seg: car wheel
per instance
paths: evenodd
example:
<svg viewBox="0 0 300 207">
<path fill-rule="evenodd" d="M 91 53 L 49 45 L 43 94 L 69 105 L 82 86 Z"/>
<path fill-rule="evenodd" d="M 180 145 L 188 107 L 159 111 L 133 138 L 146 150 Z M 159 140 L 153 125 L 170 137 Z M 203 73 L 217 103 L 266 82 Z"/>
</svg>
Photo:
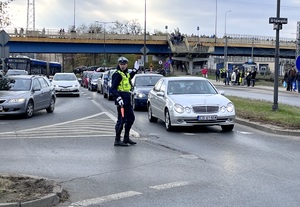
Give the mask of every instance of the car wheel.
<svg viewBox="0 0 300 207">
<path fill-rule="evenodd" d="M 30 100 L 27 105 L 25 115 L 26 118 L 31 118 L 33 116 L 34 112 L 34 104 L 32 100 Z"/>
<path fill-rule="evenodd" d="M 234 125 L 222 125 L 221 127 L 224 132 L 232 131 L 234 127 Z"/>
<path fill-rule="evenodd" d="M 135 103 L 135 101 L 133 97 L 132 99 L 132 106 L 134 111 L 136 111 L 138 109 Z"/>
<path fill-rule="evenodd" d="M 51 99 L 49 107 L 46 109 L 47 113 L 53 113 L 55 106 L 55 100 L 52 96 Z"/>
<path fill-rule="evenodd" d="M 171 122 L 170 115 L 168 110 L 166 110 L 165 115 L 165 127 L 167 131 L 172 131 L 173 129 L 172 124 L 171 126 Z"/>
<path fill-rule="evenodd" d="M 148 105 L 148 118 L 149 122 L 153 122 L 154 123 L 158 121 L 159 120 L 155 117 L 153 117 L 152 113 L 152 109 L 151 105 Z"/>
</svg>

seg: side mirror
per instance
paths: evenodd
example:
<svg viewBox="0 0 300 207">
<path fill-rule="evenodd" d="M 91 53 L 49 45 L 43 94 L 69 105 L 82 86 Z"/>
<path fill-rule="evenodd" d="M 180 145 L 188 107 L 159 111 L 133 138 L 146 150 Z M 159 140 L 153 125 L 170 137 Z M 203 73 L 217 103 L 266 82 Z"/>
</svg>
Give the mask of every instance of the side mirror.
<svg viewBox="0 0 300 207">
<path fill-rule="evenodd" d="M 41 89 L 42 88 L 35 87 L 34 86 L 33 91 L 40 91 Z"/>
<path fill-rule="evenodd" d="M 224 95 L 225 95 L 225 91 L 221 90 L 220 89 L 219 94 Z"/>
<path fill-rule="evenodd" d="M 159 96 L 163 97 L 164 96 L 164 92 L 159 91 L 158 93 L 157 91 L 157 96 Z"/>
</svg>

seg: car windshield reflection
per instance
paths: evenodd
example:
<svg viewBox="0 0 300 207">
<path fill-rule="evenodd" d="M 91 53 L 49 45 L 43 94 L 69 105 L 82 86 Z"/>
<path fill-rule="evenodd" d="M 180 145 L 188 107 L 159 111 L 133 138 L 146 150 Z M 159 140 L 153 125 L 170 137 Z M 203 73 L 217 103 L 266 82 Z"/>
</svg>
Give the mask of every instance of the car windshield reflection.
<svg viewBox="0 0 300 207">
<path fill-rule="evenodd" d="M 145 76 L 141 77 L 137 77 L 135 83 L 136 86 L 154 86 L 156 83 L 161 77 L 159 76 L 156 77 L 152 76 Z"/>
<path fill-rule="evenodd" d="M 62 74 L 54 76 L 53 80 L 58 81 L 75 81 L 77 79 L 76 76 L 68 74 Z"/>
<path fill-rule="evenodd" d="M 180 80 L 181 81 L 170 81 L 168 85 L 167 93 L 171 95 L 178 94 L 217 94 L 217 92 L 209 82 L 205 80 L 188 80 L 184 81 Z"/>
<path fill-rule="evenodd" d="M 0 82 L 0 90 L 11 91 L 29 91 L 30 89 L 31 84 L 31 80 L 25 79 L 21 79 L 17 78 L 19 79 L 1 79 Z"/>
</svg>

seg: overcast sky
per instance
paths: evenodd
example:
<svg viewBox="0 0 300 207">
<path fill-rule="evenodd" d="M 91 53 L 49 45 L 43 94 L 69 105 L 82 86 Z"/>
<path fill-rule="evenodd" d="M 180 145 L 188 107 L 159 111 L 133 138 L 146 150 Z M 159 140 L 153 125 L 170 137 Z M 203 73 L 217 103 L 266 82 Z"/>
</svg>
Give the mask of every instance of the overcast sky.
<svg viewBox="0 0 300 207">
<path fill-rule="evenodd" d="M 200 26 L 199 34 L 212 35 L 216 32 L 218 37 L 223 37 L 225 30 L 225 15 L 226 17 L 226 30 L 228 34 L 242 34 L 249 35 L 270 36 L 275 37 L 275 30 L 273 30 L 273 25 L 269 24 L 269 17 L 276 17 L 277 4 L 277 0 L 146 0 L 147 15 L 147 29 L 151 34 L 155 29 L 165 32 L 165 26 L 168 26 L 168 32 L 172 32 L 178 28 L 184 34 L 193 35 L 198 35 L 197 27 Z M 68 29 L 74 22 L 74 15 L 76 26 L 83 24 L 89 25 L 97 21 L 111 21 L 138 20 L 144 28 L 145 0 L 35 0 L 35 29 L 49 28 L 56 29 L 63 28 Z M 297 26 L 297 22 L 300 21 L 300 0 L 285 0 L 281 2 L 281 17 L 288 18 L 288 25 L 283 25 L 283 29 L 280 32 L 280 37 L 292 38 L 296 38 Z M 10 4 L 12 27 L 22 27 L 26 28 L 27 12 L 27 0 L 16 0 Z M 217 16 L 217 29 L 215 22 Z M 74 1 L 75 3 L 75 16 L 74 13 Z M 217 3 L 217 15 L 216 14 L 216 1 Z"/>
</svg>

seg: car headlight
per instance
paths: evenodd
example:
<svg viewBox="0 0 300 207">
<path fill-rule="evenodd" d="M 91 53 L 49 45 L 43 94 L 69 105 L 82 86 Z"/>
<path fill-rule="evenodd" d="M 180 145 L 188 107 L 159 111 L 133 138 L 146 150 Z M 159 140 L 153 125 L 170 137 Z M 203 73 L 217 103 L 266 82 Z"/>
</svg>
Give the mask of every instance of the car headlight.
<svg viewBox="0 0 300 207">
<path fill-rule="evenodd" d="M 234 107 L 233 102 L 232 104 L 231 102 L 227 104 L 226 108 L 228 112 L 233 112 L 234 111 Z"/>
<path fill-rule="evenodd" d="M 185 112 L 187 113 L 191 113 L 191 108 L 189 107 L 185 107 Z"/>
<path fill-rule="evenodd" d="M 175 104 L 174 106 L 174 110 L 178 113 L 183 113 L 184 111 L 184 107 L 183 106 L 179 104 Z"/>
<path fill-rule="evenodd" d="M 225 106 L 222 106 L 221 108 L 221 112 L 223 112 L 223 113 L 227 111 L 228 112 L 233 112 L 234 111 L 234 107 L 233 103 L 229 102 L 231 103 L 229 103 Z"/>
<path fill-rule="evenodd" d="M 146 94 L 138 92 L 137 94 L 136 92 L 136 97 L 138 98 L 142 98 L 147 97 Z"/>
<path fill-rule="evenodd" d="M 14 98 L 16 99 L 11 99 L 7 102 L 12 103 L 21 103 L 25 102 L 26 99 L 24 98 Z"/>
</svg>

